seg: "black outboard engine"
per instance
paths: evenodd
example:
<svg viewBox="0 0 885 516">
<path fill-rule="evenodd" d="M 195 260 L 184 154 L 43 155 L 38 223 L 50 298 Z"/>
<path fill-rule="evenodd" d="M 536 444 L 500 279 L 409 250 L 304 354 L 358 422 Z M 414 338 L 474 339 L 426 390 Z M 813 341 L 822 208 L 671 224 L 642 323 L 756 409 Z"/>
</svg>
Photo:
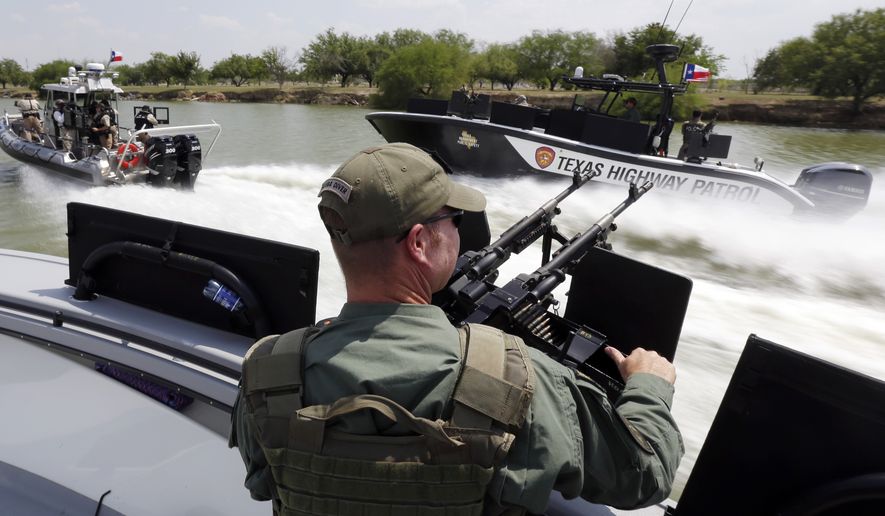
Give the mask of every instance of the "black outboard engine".
<svg viewBox="0 0 885 516">
<path fill-rule="evenodd" d="M 872 181 L 872 175 L 866 168 L 860 165 L 841 162 L 831 162 L 813 165 L 802 170 L 796 182 L 793 187 L 805 196 L 815 204 L 815 210 L 823 213 L 842 216 L 851 216 L 864 208 L 868 202 Z"/>
<path fill-rule="evenodd" d="M 192 190 L 196 181 L 198 173 L 201 171 L 202 165 L 201 143 L 195 135 L 191 134 L 177 135 L 174 138 L 174 144 L 177 157 L 177 169 L 173 181 L 178 187 L 185 189 Z"/>
<path fill-rule="evenodd" d="M 146 181 L 154 186 L 171 186 L 177 171 L 177 158 L 175 145 L 172 137 L 167 136 L 151 137 L 145 146 L 144 154 L 147 161 L 146 166 L 150 171 Z"/>
</svg>

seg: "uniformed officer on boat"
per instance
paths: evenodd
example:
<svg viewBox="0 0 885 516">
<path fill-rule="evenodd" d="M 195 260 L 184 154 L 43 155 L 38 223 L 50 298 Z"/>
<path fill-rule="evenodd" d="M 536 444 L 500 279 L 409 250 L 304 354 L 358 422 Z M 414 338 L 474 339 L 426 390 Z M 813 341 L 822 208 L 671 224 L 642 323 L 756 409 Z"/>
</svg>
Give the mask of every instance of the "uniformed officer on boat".
<svg viewBox="0 0 885 516">
<path fill-rule="evenodd" d="M 39 141 L 41 136 L 44 132 L 42 121 L 40 116 L 40 112 L 42 108 L 39 102 L 33 98 L 32 94 L 26 93 L 23 98 L 15 101 L 15 106 L 20 110 L 22 117 L 22 132 L 21 136 L 28 141 Z"/>
<path fill-rule="evenodd" d="M 670 412 L 676 369 L 656 353 L 639 348 L 626 357 L 610 347 L 605 351 L 618 365 L 627 387 L 613 404 L 595 382 L 524 345 L 521 339 L 479 324 L 454 329 L 441 309 L 430 304 L 432 293 L 446 286 L 459 252 L 458 224 L 464 211 L 483 211 L 486 198 L 477 190 L 454 182 L 428 154 L 408 144 L 396 143 L 363 150 L 346 162 L 321 186 L 319 210 L 345 278 L 347 301 L 337 318 L 325 324 L 259 340 L 245 356 L 240 394 L 233 411 L 230 446 L 238 446 L 247 469 L 245 485 L 255 500 L 272 500 L 279 514 L 432 514 L 510 514 L 543 513 L 552 491 L 622 508 L 646 506 L 667 498 L 684 449 L 681 436 Z"/>
<path fill-rule="evenodd" d="M 134 118 L 135 131 L 143 129 L 151 129 L 160 124 L 152 112 L 149 105 L 144 105 L 139 109 Z M 143 142 L 145 142 L 150 138 L 148 134 L 144 133 L 138 135 L 138 139 Z"/>
</svg>

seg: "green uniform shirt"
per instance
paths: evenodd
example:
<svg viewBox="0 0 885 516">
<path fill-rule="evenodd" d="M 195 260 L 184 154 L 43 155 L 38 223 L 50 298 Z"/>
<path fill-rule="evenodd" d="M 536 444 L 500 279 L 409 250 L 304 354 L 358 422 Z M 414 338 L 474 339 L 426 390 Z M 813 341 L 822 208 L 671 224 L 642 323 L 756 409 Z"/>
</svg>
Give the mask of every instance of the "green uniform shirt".
<svg viewBox="0 0 885 516">
<path fill-rule="evenodd" d="M 627 109 L 621 118 L 629 121 L 634 122 L 641 123 L 641 115 L 637 108 L 633 107 L 628 109 Z"/>
<path fill-rule="evenodd" d="M 581 496 L 590 501 L 622 508 L 646 506 L 664 499 L 669 493 L 678 464 L 684 451 L 681 436 L 669 411 L 674 387 L 661 378 L 647 374 L 633 374 L 614 407 L 599 386 L 536 350 L 530 349 L 536 376 L 535 391 L 525 424 L 519 431 L 509 454 L 490 485 L 490 497 L 504 506 L 521 506 L 534 513 L 543 513 L 552 490 L 560 491 L 566 499 Z M 460 367 L 458 335 L 440 308 L 430 305 L 347 303 L 334 323 L 320 331 L 311 342 L 304 362 L 305 405 L 330 404 L 344 396 L 366 393 L 388 397 L 423 418 L 440 419 L 452 395 Z M 243 416 L 244 405 L 238 401 L 232 414 L 231 446 L 238 446 L 247 468 L 245 485 L 256 500 L 271 499 L 274 482 L 254 433 Z M 345 420 L 343 430 L 356 433 L 397 432 L 367 413 L 357 413 Z"/>
</svg>

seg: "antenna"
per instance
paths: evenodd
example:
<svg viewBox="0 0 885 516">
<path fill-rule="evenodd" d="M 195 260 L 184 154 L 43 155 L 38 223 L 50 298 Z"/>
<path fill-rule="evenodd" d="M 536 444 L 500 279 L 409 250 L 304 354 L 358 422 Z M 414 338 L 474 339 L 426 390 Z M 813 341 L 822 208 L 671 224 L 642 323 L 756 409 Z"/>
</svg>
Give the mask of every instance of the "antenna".
<svg viewBox="0 0 885 516">
<path fill-rule="evenodd" d="M 664 30 L 667 19 L 675 1 L 676 0 L 671 0 L 671 1 L 664 18 L 661 24 L 659 32 L 655 39 L 659 42 L 664 32 Z M 656 64 L 656 70 L 652 75 L 651 80 L 653 81 L 655 77 L 658 73 Z"/>
<path fill-rule="evenodd" d="M 693 3 L 693 0 L 690 0 L 690 1 L 683 14 L 679 22 L 674 30 L 674 38 L 678 30 L 688 11 Z"/>
<path fill-rule="evenodd" d="M 671 0 L 670 4 L 668 8 L 663 21 L 662 21 L 658 36 L 655 38 L 659 40 L 663 33 L 666 22 L 675 0 Z"/>
</svg>

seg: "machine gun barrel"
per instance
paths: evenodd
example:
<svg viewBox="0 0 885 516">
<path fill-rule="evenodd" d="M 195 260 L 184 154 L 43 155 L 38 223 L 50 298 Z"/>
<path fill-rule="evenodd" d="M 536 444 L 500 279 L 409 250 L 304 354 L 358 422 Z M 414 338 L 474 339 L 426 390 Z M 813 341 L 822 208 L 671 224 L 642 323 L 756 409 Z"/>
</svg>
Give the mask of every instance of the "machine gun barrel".
<svg viewBox="0 0 885 516">
<path fill-rule="evenodd" d="M 606 231 L 613 228 L 614 219 L 652 187 L 650 180 L 640 187 L 631 184 L 628 198 L 593 224 L 589 230 L 564 243 L 551 260 L 531 274 L 521 274 L 501 287 L 497 287 L 487 277 L 469 278 L 465 273 L 449 286 L 456 296 L 454 300 L 440 305 L 455 324 L 467 322 L 486 324 L 519 336 L 529 345 L 543 351 L 557 360 L 583 372 L 598 382 L 613 397 L 624 387 L 615 373 L 605 373 L 596 352 L 605 345 L 606 336 L 596 330 L 567 320 L 549 312 L 548 307 L 554 301 L 552 291 L 593 246 L 604 240 Z"/>
<path fill-rule="evenodd" d="M 539 300 L 552 292 L 554 288 L 564 281 L 566 273 L 570 271 L 599 239 L 612 225 L 616 217 L 652 188 L 654 183 L 648 181 L 638 188 L 631 182 L 628 196 L 625 200 L 610 212 L 601 217 L 589 230 L 582 234 L 577 235 L 559 249 L 550 261 L 544 264 L 528 277 L 526 284 L 531 288 L 530 293 L 534 299 Z"/>
<path fill-rule="evenodd" d="M 497 240 L 476 253 L 460 268 L 456 268 L 453 278 L 464 275 L 471 279 L 485 278 L 491 274 L 504 262 L 508 259 L 511 253 L 519 253 L 546 233 L 551 228 L 552 220 L 559 212 L 558 204 L 589 181 L 593 177 L 590 172 L 575 174 L 571 185 L 551 199 L 546 202 L 533 213 L 525 217 L 505 231 Z"/>
<path fill-rule="evenodd" d="M 709 139 L 709 136 L 712 132 L 718 119 L 719 113 L 720 111 L 716 110 L 713 112 L 713 116 L 710 121 L 706 123 L 702 131 L 702 135 L 707 139 Z"/>
<path fill-rule="evenodd" d="M 519 253 L 540 238 L 544 236 L 544 256 L 542 263 L 549 257 L 550 240 L 555 239 L 564 244 L 567 239 L 559 233 L 551 222 L 559 212 L 558 204 L 585 184 L 593 177 L 591 172 L 575 173 L 571 184 L 561 192 L 546 202 L 531 214 L 508 228 L 497 240 L 478 251 L 468 251 L 461 255 L 458 259 L 453 273 L 446 288 L 434 295 L 433 303 L 442 307 L 453 321 L 460 322 L 475 309 L 476 303 L 493 289 L 500 265 L 507 261 L 513 253 Z"/>
</svg>

